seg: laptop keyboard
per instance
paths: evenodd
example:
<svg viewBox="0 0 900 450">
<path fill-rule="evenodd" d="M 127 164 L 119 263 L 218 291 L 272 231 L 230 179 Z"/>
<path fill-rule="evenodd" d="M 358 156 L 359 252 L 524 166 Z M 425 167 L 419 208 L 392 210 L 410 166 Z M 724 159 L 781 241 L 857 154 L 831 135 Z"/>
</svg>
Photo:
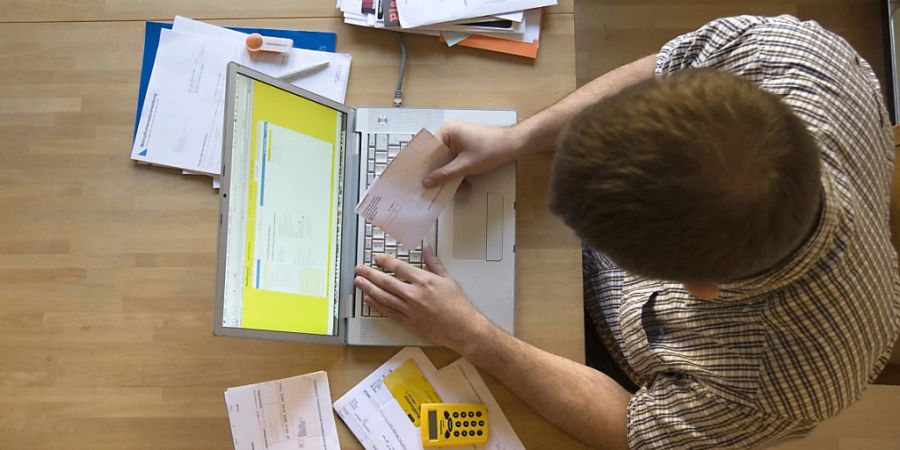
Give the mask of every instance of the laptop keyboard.
<svg viewBox="0 0 900 450">
<path fill-rule="evenodd" d="M 398 242 L 376 226 L 365 220 L 365 231 L 363 263 L 378 270 L 384 270 L 374 262 L 373 254 L 383 253 L 420 268 L 424 267 L 421 242 L 414 248 L 409 248 Z M 366 172 L 366 189 L 384 171 L 386 167 L 413 136 L 408 134 L 369 134 L 368 139 L 368 157 L 364 168 Z M 375 311 L 370 309 L 368 305 L 362 302 L 362 317 L 381 317 L 382 315 Z M 392 276 L 391 272 L 386 272 Z"/>
</svg>

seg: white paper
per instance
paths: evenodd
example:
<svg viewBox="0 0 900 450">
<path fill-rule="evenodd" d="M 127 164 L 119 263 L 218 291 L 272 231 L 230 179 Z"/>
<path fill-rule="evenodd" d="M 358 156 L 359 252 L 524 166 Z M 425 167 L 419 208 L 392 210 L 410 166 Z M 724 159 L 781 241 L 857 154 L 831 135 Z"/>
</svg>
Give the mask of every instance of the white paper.
<svg viewBox="0 0 900 450">
<path fill-rule="evenodd" d="M 180 16 L 176 16 L 173 25 L 173 30 L 201 34 L 228 40 L 239 48 L 241 58 L 234 60 L 258 71 L 274 76 L 322 61 L 329 61 L 329 65 L 321 70 L 305 74 L 298 78 L 291 80 L 291 84 L 321 95 L 341 103 L 345 100 L 351 60 L 351 54 L 335 53 L 293 48 L 284 62 L 279 61 L 279 55 L 252 54 L 245 49 L 245 41 L 248 34 Z"/>
<path fill-rule="evenodd" d="M 436 369 L 419 347 L 406 347 L 382 365 L 334 403 L 334 409 L 365 449 L 422 449 L 421 433 L 419 428 L 415 427 L 382 380 L 385 376 L 410 359 L 414 359 L 428 380 L 437 378 Z M 444 394 L 435 386 L 442 398 Z"/>
<path fill-rule="evenodd" d="M 464 33 L 452 31 L 442 31 L 441 34 L 445 41 L 448 47 L 452 47 L 470 36 L 470 33 Z"/>
<path fill-rule="evenodd" d="M 541 20 L 541 13 L 539 9 L 525 11 L 525 16 L 523 20 L 522 33 L 494 33 L 489 35 L 496 38 L 520 42 L 532 43 L 540 38 Z M 480 34 L 488 34 L 486 33 L 477 33 Z"/>
<path fill-rule="evenodd" d="M 460 20 L 468 18 L 480 17 L 519 11 L 558 4 L 556 0 L 442 0 L 440 7 L 436 7 L 431 0 L 397 0 L 397 7 L 402 28 L 412 28 Z"/>
<path fill-rule="evenodd" d="M 355 212 L 409 248 L 416 248 L 426 234 L 432 227 L 443 209 L 450 203 L 463 177 L 456 177 L 437 187 L 425 189 L 422 182 L 430 172 L 450 162 L 454 156 L 451 151 L 426 130 L 422 130 L 401 150 L 383 172 L 369 187 L 356 207 Z"/>
<path fill-rule="evenodd" d="M 331 408 L 330 390 L 326 373 L 321 371 L 310 374 L 227 389 L 225 395 L 235 450 L 260 450 L 317 449 L 336 450 L 340 449 L 335 421 Z"/>
<path fill-rule="evenodd" d="M 340 102 L 345 97 L 351 59 L 350 55 L 297 49 L 285 54 L 249 54 L 244 45 L 245 34 L 188 19 L 176 17 L 177 30 L 161 30 L 160 43 L 140 117 L 131 157 L 137 161 L 189 170 L 217 176 L 221 170 L 221 154 L 226 70 L 228 62 L 233 61 L 268 74 L 277 74 L 325 60 L 330 62 L 328 67 L 293 80 L 292 84 Z"/>
<path fill-rule="evenodd" d="M 395 355 L 334 403 L 334 409 L 366 450 L 402 449 L 411 450 L 423 449 L 420 427 L 414 426 L 383 382 L 384 377 L 410 359 L 414 360 L 445 403 L 483 403 L 488 410 L 489 426 L 489 438 L 485 445 L 459 447 L 474 450 L 524 450 L 524 446 L 475 367 L 462 358 L 438 371 L 419 347 L 406 347 Z"/>
<path fill-rule="evenodd" d="M 441 385 L 439 392 L 445 402 L 468 403 L 481 403 L 485 405 L 488 411 L 489 425 L 489 438 L 486 444 L 472 447 L 480 449 L 503 450 L 516 450 L 525 448 L 512 427 L 493 395 L 475 367 L 465 359 L 461 358 L 456 361 L 438 370 L 438 379 L 434 387 Z"/>
<path fill-rule="evenodd" d="M 515 11 L 510 13 L 494 15 L 495 18 L 502 20 L 510 20 L 514 22 L 519 22 L 523 21 L 524 11 Z"/>
</svg>

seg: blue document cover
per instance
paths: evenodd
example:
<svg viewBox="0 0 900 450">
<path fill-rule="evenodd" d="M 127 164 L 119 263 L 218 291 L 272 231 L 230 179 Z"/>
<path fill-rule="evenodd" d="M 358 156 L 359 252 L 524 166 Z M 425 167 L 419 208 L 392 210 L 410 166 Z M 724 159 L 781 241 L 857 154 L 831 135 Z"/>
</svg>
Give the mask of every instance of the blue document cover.
<svg viewBox="0 0 900 450">
<path fill-rule="evenodd" d="M 294 48 L 322 51 L 334 52 L 336 47 L 336 34 L 329 32 L 316 32 L 292 30 L 235 27 L 225 27 L 230 29 L 245 33 L 257 33 L 268 36 L 292 39 Z M 145 96 L 158 48 L 162 28 L 172 29 L 172 24 L 168 23 L 147 21 L 145 27 L 145 37 L 140 81 L 133 137 L 136 132 Z"/>
</svg>

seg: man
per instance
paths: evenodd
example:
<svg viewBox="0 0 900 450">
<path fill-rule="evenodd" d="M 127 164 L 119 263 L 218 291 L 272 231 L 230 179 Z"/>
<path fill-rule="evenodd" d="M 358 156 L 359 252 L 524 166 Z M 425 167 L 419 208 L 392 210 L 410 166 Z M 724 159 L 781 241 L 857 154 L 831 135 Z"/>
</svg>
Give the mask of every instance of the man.
<svg viewBox="0 0 900 450">
<path fill-rule="evenodd" d="M 883 367 L 900 330 L 900 281 L 888 229 L 888 199 L 894 145 L 877 81 L 868 65 L 842 39 L 811 23 L 785 16 L 770 18 L 744 16 L 714 21 L 665 45 L 660 51 L 600 77 L 553 106 L 511 128 L 500 129 L 450 122 L 438 133 L 458 156 L 425 180 L 426 185 L 439 184 L 452 177 L 485 172 L 526 153 L 556 149 L 551 180 L 551 207 L 585 241 L 586 301 L 609 353 L 639 390 L 629 393 L 604 373 L 542 351 L 500 331 L 477 311 L 431 253 L 426 251 L 427 273 L 385 256 L 376 261 L 397 275 L 397 279 L 360 266 L 356 281 L 370 305 L 433 343 L 449 347 L 498 378 L 543 416 L 588 445 L 600 448 L 739 448 L 763 446 L 806 434 L 818 423 L 850 405 Z"/>
</svg>

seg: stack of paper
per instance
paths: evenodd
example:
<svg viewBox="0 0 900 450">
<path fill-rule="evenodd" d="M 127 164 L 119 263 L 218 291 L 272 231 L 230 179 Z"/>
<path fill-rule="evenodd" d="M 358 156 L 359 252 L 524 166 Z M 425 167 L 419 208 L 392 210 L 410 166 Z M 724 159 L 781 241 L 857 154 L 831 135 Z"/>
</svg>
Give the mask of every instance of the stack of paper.
<svg viewBox="0 0 900 450">
<path fill-rule="evenodd" d="M 177 16 L 171 29 L 161 29 L 158 48 L 137 124 L 131 157 L 138 162 L 182 169 L 188 174 L 201 174 L 217 177 L 221 169 L 222 141 L 226 69 L 229 62 L 234 61 L 259 71 L 275 76 L 322 61 L 329 61 L 328 67 L 293 80 L 292 84 L 342 103 L 346 93 L 351 59 L 350 55 L 294 48 L 286 54 L 251 54 L 245 47 L 245 33 Z"/>
<path fill-rule="evenodd" d="M 462 358 L 438 371 L 420 348 L 407 346 L 334 403 L 334 409 L 365 449 L 423 449 L 418 413 L 420 404 L 433 402 L 437 400 L 450 403 L 482 403 L 487 407 L 490 424 L 489 440 L 485 445 L 465 447 L 470 449 L 515 450 L 525 448 L 476 368 Z"/>
<path fill-rule="evenodd" d="M 337 6 L 344 14 L 344 21 L 349 24 L 436 36 L 449 46 L 458 45 L 489 50 L 532 58 L 536 58 L 539 42 L 542 7 L 556 4 L 557 0 L 443 0 L 438 3 L 426 0 L 338 0 Z"/>
</svg>

